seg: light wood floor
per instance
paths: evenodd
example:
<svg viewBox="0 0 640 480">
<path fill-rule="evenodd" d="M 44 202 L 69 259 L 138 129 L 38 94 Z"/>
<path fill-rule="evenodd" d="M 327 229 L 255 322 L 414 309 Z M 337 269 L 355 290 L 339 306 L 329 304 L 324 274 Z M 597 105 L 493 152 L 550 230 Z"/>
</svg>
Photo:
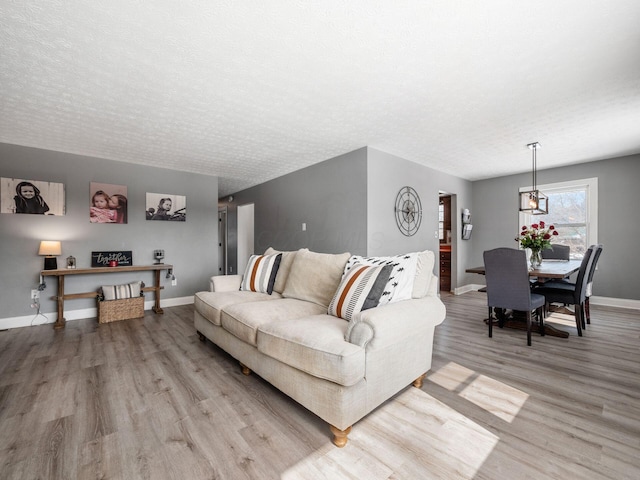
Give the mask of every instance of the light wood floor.
<svg viewBox="0 0 640 480">
<path fill-rule="evenodd" d="M 234 360 L 210 343 L 200 343 L 192 325 L 192 306 L 166 308 L 164 316 L 147 313 L 145 318 L 97 326 L 95 319 L 69 322 L 62 332 L 45 325 L 0 332 L 0 479 L 9 479 L 339 479 L 640 479 L 640 315 L 635 311 L 592 307 L 592 322 L 583 338 L 576 337 L 572 319 L 557 314 L 552 318 L 572 334 L 569 339 L 533 336 L 533 347 L 527 347 L 524 331 L 494 329 L 494 339 L 487 339 L 485 295 L 475 292 L 456 297 L 443 296 L 448 309 L 447 321 L 437 329 L 433 366 L 421 390 L 409 387 L 354 426 L 345 449 L 334 448 L 327 425 L 255 375 L 244 377 Z"/>
</svg>

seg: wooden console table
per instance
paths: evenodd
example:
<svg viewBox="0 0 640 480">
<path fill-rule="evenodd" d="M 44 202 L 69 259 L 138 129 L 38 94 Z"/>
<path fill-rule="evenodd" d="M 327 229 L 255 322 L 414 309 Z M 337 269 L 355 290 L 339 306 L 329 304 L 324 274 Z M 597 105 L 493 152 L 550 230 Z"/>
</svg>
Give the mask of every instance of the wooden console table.
<svg viewBox="0 0 640 480">
<path fill-rule="evenodd" d="M 154 285 L 151 287 L 143 287 L 141 291 L 152 291 L 155 295 L 155 303 L 152 308 L 154 312 L 162 314 L 163 310 L 160 306 L 160 292 L 164 287 L 160 285 L 160 272 L 163 270 L 172 270 L 174 266 L 166 264 L 152 264 L 154 265 L 135 266 L 101 267 L 70 269 L 64 268 L 65 269 L 45 270 L 41 271 L 41 276 L 55 276 L 58 280 L 58 286 L 57 295 L 51 298 L 57 300 L 57 319 L 53 326 L 56 329 L 64 328 L 66 321 L 64 318 L 64 300 L 84 298 L 97 298 L 97 291 L 79 293 L 65 294 L 64 289 L 64 284 L 65 276 L 70 275 L 78 275 L 148 271 L 154 271 Z"/>
</svg>

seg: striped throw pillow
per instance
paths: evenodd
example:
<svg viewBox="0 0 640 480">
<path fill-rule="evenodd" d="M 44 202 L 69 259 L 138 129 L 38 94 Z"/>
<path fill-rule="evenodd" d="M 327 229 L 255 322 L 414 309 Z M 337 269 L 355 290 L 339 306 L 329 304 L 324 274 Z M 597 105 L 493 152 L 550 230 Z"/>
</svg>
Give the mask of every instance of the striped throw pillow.
<svg viewBox="0 0 640 480">
<path fill-rule="evenodd" d="M 113 300 L 133 298 L 141 296 L 141 288 L 143 285 L 143 281 L 137 281 L 131 283 L 119 285 L 104 285 L 101 287 L 104 300 Z"/>
<path fill-rule="evenodd" d="M 282 257 L 282 253 L 271 255 L 252 255 L 249 260 L 246 268 L 244 274 L 240 289 L 244 291 L 251 291 L 265 293 L 271 295 L 273 290 L 277 273 Z"/>
<path fill-rule="evenodd" d="M 381 297 L 393 267 L 391 265 L 379 266 L 367 266 L 358 264 L 353 266 L 343 277 L 339 286 L 328 308 L 328 313 L 346 320 L 351 320 L 352 316 L 358 312 L 378 306 Z"/>
<path fill-rule="evenodd" d="M 377 266 L 392 265 L 392 270 L 390 274 L 384 291 L 380 299 L 380 305 L 395 302 L 412 298 L 413 287 L 416 274 L 418 257 L 418 252 L 384 257 L 364 257 L 355 255 L 349 258 L 344 270 L 343 276 L 356 264 Z"/>
</svg>

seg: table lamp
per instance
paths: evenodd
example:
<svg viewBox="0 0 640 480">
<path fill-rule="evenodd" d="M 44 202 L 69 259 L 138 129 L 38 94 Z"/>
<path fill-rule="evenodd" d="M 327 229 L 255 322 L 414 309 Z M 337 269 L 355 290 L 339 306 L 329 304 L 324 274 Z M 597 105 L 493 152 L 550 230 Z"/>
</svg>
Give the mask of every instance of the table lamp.
<svg viewBox="0 0 640 480">
<path fill-rule="evenodd" d="M 61 255 L 61 241 L 41 241 L 38 254 L 45 256 L 44 263 L 44 270 L 53 270 L 57 269 L 57 261 L 56 256 Z"/>
</svg>

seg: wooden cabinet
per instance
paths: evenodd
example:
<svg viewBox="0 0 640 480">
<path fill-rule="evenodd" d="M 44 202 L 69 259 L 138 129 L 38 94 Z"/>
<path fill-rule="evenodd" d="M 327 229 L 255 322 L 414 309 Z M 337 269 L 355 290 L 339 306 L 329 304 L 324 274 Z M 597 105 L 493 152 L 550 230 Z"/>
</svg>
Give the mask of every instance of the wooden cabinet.
<svg viewBox="0 0 640 480">
<path fill-rule="evenodd" d="M 441 249 L 439 253 L 439 266 L 440 288 L 441 291 L 451 291 L 451 250 L 443 250 Z"/>
<path fill-rule="evenodd" d="M 439 202 L 439 232 L 440 244 L 449 244 L 451 235 L 451 196 L 441 196 Z"/>
</svg>

